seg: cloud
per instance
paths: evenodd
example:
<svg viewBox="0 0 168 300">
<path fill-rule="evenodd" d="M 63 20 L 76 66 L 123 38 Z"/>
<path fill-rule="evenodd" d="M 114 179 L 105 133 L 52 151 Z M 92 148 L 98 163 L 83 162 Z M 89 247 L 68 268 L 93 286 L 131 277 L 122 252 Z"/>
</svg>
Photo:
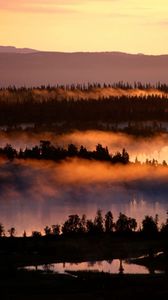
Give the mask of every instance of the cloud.
<svg viewBox="0 0 168 300">
<path fill-rule="evenodd" d="M 162 20 L 154 24 L 159 25 L 165 27 L 167 27 L 168 25 L 168 20 Z"/>
<path fill-rule="evenodd" d="M 73 13 L 79 11 L 85 11 L 86 6 L 90 11 L 94 6 L 94 8 L 95 13 L 97 9 L 101 4 L 106 10 L 106 5 L 114 3 L 122 2 L 124 0 L 103 0 L 105 1 L 99 0 L 47 0 L 14 0 L 0 0 L 0 8 L 4 10 L 16 12 L 21 12 L 48 13 Z"/>
<path fill-rule="evenodd" d="M 41 13 L 73 13 L 77 10 L 75 10 L 75 6 L 77 5 L 77 1 L 60 1 L 48 0 L 50 1 L 42 0 L 34 0 L 36 1 L 30 0 L 29 1 L 25 0 L 21 1 L 17 0 L 10 0 L 4 1 L 6 0 L 0 0 L 0 5 L 1 9 L 14 12 Z"/>
</svg>

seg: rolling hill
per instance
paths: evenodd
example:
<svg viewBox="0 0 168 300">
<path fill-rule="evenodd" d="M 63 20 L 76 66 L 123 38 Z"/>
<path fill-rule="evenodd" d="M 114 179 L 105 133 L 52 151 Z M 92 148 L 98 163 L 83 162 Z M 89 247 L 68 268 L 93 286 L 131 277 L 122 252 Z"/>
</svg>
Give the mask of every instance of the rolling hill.
<svg viewBox="0 0 168 300">
<path fill-rule="evenodd" d="M 42 52 L 30 49 L 19 49 L 12 47 L 0 47 L 0 87 L 6 87 L 10 85 L 23 86 L 27 87 L 31 86 L 64 84 L 96 82 L 103 83 L 111 83 L 121 81 L 132 83 L 136 81 L 155 83 L 159 81 L 168 84 L 168 78 L 167 74 L 168 66 L 168 55 L 153 56 L 140 54 L 135 55 L 118 52 L 100 52 L 94 53 L 80 52 L 74 53 L 52 52 Z"/>
</svg>

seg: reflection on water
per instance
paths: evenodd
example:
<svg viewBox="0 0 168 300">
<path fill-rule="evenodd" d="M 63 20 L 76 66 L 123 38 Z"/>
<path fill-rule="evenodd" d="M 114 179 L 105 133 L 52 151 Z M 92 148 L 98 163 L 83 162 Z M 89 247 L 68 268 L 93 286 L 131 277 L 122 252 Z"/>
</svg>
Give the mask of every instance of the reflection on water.
<svg viewBox="0 0 168 300">
<path fill-rule="evenodd" d="M 115 167 L 105 163 L 84 161 L 78 159 L 57 164 L 49 161 L 22 161 L 11 163 L 0 160 L 0 222 L 4 224 L 6 231 L 13 226 L 16 228 L 16 235 L 22 235 L 25 229 L 28 235 L 34 230 L 40 230 L 43 234 L 45 225 L 62 224 L 70 214 L 86 214 L 87 218 L 94 218 L 97 209 L 101 209 L 103 214 L 110 210 L 112 211 L 115 221 L 120 212 L 137 219 L 139 225 L 146 214 L 152 215 L 159 214 L 159 224 L 165 221 L 168 206 L 167 202 L 168 186 L 168 168 L 155 168 L 144 166 Z M 41 139 L 49 139 L 58 144 L 65 146 L 69 143 L 81 144 L 93 149 L 98 142 L 108 146 L 111 152 L 115 152 L 125 147 L 131 155 L 132 160 L 135 156 L 142 157 L 155 157 L 161 161 L 167 157 L 168 134 L 149 139 L 136 139 L 127 135 L 96 131 L 88 131 L 86 132 L 76 132 L 59 136 L 52 133 L 45 133 L 41 134 L 29 133 L 15 134 L 1 133 L 1 140 L 0 144 L 4 145 L 8 142 L 19 148 L 28 145 L 33 145 Z"/>
<path fill-rule="evenodd" d="M 124 260 L 115 259 L 111 261 L 98 261 L 75 263 L 60 263 L 44 265 L 26 267 L 26 269 L 30 270 L 34 270 L 51 271 L 59 273 L 65 273 L 68 271 L 93 271 L 104 272 L 114 274 L 148 274 L 151 272 L 146 267 L 137 265 L 135 264 L 131 264 Z"/>
</svg>

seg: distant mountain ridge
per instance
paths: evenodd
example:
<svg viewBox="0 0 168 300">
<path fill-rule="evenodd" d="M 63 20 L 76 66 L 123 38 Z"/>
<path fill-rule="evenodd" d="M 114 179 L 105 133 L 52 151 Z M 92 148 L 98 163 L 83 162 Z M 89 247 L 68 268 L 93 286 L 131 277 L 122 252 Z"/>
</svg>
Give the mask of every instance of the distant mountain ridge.
<svg viewBox="0 0 168 300">
<path fill-rule="evenodd" d="M 168 84 L 168 55 L 158 55 L 130 54 L 119 52 L 77 52 L 73 53 L 59 52 L 44 52 L 31 49 L 18 49 L 14 47 L 4 47 L 0 46 L 0 87 L 6 87 L 11 85 L 31 87 L 30 86 L 65 84 L 97 82 L 102 83 L 111 83 L 121 81 L 132 83 L 139 81 L 143 83 L 155 83 L 159 82 Z"/>
<path fill-rule="evenodd" d="M 27 48 L 17 48 L 13 46 L 0 46 L 0 53 L 21 53 L 25 54 L 35 52 L 36 52 L 38 51 L 33 49 Z"/>
</svg>

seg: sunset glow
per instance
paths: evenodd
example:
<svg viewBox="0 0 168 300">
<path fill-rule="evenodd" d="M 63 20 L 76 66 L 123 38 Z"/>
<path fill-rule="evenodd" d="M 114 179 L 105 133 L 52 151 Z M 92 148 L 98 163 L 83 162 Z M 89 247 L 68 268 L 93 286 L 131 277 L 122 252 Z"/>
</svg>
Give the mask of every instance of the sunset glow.
<svg viewBox="0 0 168 300">
<path fill-rule="evenodd" d="M 168 13 L 168 4 L 167 0 L 144 0 L 140 1 L 126 0 L 77 0 L 47 0 L 0 0 L 0 45 L 13 45 L 19 47 L 29 47 L 41 50 L 70 52 L 73 51 L 120 51 L 133 53 L 163 54 L 167 53 L 168 43 L 168 21 L 167 17 Z"/>
</svg>

